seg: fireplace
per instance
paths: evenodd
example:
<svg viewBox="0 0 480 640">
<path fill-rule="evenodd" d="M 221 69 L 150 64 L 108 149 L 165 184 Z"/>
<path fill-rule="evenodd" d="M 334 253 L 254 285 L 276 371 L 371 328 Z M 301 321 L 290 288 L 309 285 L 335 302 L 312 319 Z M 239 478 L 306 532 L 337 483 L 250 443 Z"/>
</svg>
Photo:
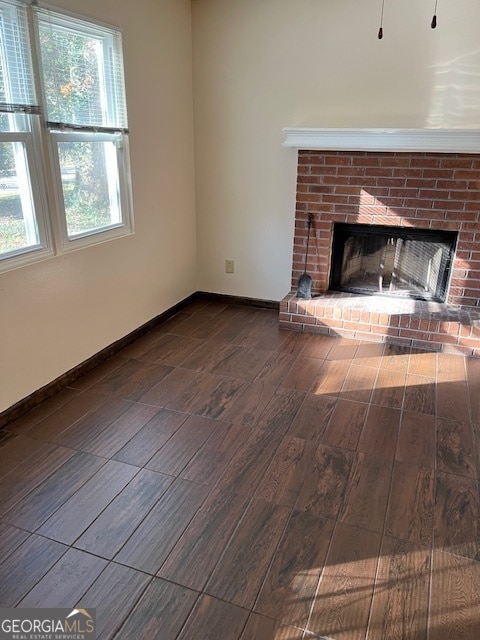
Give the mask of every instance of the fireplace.
<svg viewBox="0 0 480 640">
<path fill-rule="evenodd" d="M 406 297 L 423 300 L 445 301 L 457 237 L 455 232 L 426 229 L 413 229 L 376 225 L 351 225 L 335 223 L 333 233 L 332 262 L 331 266 L 330 289 L 369 295 L 386 295 L 396 297 Z"/>
<path fill-rule="evenodd" d="M 302 148 L 298 150 L 297 180 L 291 290 L 280 303 L 280 325 L 285 328 L 342 336 L 357 339 L 388 342 L 411 347 L 448 351 L 480 356 L 480 154 L 433 151 L 327 151 Z M 303 300 L 295 297 L 298 281 L 305 269 L 312 279 L 312 300 Z M 313 220 L 307 254 L 308 219 L 311 214 Z"/>
</svg>

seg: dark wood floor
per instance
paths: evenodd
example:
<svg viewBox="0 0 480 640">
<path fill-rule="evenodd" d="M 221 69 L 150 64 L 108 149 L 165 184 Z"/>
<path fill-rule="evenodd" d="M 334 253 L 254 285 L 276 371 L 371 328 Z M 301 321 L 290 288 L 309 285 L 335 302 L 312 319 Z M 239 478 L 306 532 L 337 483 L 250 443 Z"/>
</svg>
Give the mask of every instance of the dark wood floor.
<svg viewBox="0 0 480 640">
<path fill-rule="evenodd" d="M 455 640 L 480 638 L 480 361 L 279 330 L 275 311 L 197 302 L 0 433 L 0 606 L 97 607 L 99 638 L 162 640 L 296 640 L 319 637 L 336 639 Z"/>
</svg>

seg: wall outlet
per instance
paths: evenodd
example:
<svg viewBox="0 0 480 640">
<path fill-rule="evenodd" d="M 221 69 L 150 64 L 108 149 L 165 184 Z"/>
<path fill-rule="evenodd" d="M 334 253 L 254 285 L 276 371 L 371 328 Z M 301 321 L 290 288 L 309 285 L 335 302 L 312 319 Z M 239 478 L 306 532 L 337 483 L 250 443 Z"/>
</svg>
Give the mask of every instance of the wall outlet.
<svg viewBox="0 0 480 640">
<path fill-rule="evenodd" d="M 234 260 L 225 260 L 225 272 L 228 273 L 234 273 Z"/>
</svg>

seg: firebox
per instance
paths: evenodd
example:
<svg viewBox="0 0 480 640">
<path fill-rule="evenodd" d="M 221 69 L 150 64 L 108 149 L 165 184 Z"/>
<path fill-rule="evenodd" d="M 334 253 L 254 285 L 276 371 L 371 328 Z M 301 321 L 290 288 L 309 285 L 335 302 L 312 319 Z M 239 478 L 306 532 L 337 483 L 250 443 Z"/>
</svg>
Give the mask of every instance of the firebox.
<svg viewBox="0 0 480 640">
<path fill-rule="evenodd" d="M 369 295 L 384 295 L 445 302 L 457 238 L 456 232 L 414 228 L 368 225 L 353 225 L 337 223 L 334 227 L 330 284 L 330 289 Z"/>
</svg>

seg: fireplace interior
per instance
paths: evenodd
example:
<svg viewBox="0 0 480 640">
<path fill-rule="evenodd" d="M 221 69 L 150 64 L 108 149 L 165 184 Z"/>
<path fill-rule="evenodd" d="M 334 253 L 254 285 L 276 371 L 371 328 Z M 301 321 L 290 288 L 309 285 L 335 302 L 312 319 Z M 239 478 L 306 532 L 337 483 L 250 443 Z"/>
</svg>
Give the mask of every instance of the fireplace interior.
<svg viewBox="0 0 480 640">
<path fill-rule="evenodd" d="M 441 302 L 445 301 L 457 237 L 455 232 L 426 229 L 414 229 L 389 226 L 334 224 L 330 289 L 369 295 L 383 295 Z"/>
</svg>

